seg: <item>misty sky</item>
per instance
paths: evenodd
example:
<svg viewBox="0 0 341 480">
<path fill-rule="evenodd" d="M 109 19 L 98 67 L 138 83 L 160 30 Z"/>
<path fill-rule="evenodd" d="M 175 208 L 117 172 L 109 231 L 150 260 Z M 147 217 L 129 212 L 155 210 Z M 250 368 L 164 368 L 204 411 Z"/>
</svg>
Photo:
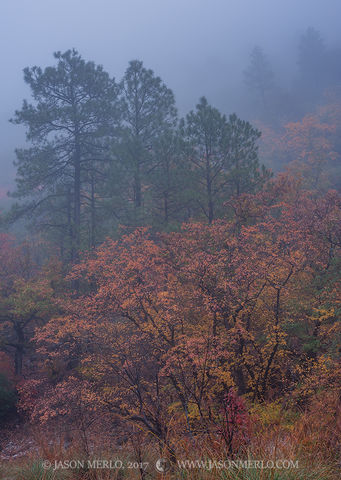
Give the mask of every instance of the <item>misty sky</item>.
<svg viewBox="0 0 341 480">
<path fill-rule="evenodd" d="M 12 185 L 14 176 L 14 148 L 24 144 L 24 132 L 20 127 L 9 124 L 8 120 L 21 105 L 23 98 L 30 98 L 28 89 L 23 82 L 22 70 L 26 66 L 38 65 L 44 67 L 53 63 L 52 52 L 75 47 L 84 58 L 104 65 L 105 69 L 119 81 L 130 59 L 142 59 L 147 67 L 152 68 L 175 93 L 180 112 L 184 113 L 195 106 L 199 97 L 205 94 L 209 101 L 226 113 L 237 111 L 242 94 L 241 83 L 243 70 L 247 64 L 250 51 L 255 44 L 263 47 L 278 74 L 280 72 L 283 83 L 288 82 L 295 67 L 295 56 L 299 36 L 310 25 L 320 30 L 329 45 L 341 44 L 340 24 L 341 0 L 0 0 L 0 36 L 2 69 L 0 95 L 1 108 L 0 123 L 0 192 Z"/>
</svg>

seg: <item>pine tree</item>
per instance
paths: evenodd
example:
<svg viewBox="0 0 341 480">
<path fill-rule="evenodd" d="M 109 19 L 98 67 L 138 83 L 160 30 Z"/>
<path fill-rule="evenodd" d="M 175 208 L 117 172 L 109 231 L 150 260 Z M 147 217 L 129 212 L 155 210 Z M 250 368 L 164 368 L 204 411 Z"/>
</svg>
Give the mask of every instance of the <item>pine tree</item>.
<svg viewBox="0 0 341 480">
<path fill-rule="evenodd" d="M 31 89 L 34 103 L 30 105 L 25 99 L 22 109 L 15 113 L 14 123 L 27 126 L 27 140 L 32 144 L 29 148 L 17 150 L 17 189 L 14 195 L 25 202 L 17 205 L 17 212 L 29 214 L 33 217 L 36 226 L 49 230 L 53 236 L 59 236 L 65 244 L 61 248 L 66 250 L 71 261 L 77 259 L 79 249 L 87 245 L 83 228 L 89 222 L 88 210 L 93 211 L 95 182 L 103 165 L 108 159 L 108 144 L 119 119 L 117 101 L 118 87 L 101 66 L 83 60 L 76 50 L 69 50 L 64 53 L 58 52 L 54 54 L 57 65 L 43 69 L 37 67 L 24 69 L 24 79 Z M 94 222 L 94 217 L 89 221 Z"/>
<path fill-rule="evenodd" d="M 250 58 L 250 63 L 248 67 L 244 72 L 244 79 L 247 86 L 250 90 L 254 90 L 260 98 L 264 110 L 267 110 L 268 106 L 268 95 L 274 87 L 274 74 L 262 49 L 258 46 L 256 46 L 251 53 Z"/>
<path fill-rule="evenodd" d="M 206 98 L 202 97 L 196 107 L 196 112 L 192 111 L 187 115 L 185 120 L 182 125 L 184 137 L 187 143 L 188 156 L 189 160 L 192 165 L 192 194 L 210 224 L 217 216 L 217 209 L 226 180 L 225 173 L 225 150 L 227 127 L 226 117 L 220 113 L 217 109 L 209 105 Z"/>
<path fill-rule="evenodd" d="M 122 107 L 124 124 L 122 139 L 118 156 L 124 165 L 126 175 L 123 195 L 128 193 L 128 200 L 133 206 L 133 222 L 137 224 L 143 222 L 144 208 L 144 191 L 148 188 L 146 184 L 148 175 L 153 166 L 153 151 L 156 143 L 162 134 L 175 124 L 176 118 L 175 102 L 173 93 L 162 81 L 159 77 L 155 76 L 153 71 L 144 67 L 141 61 L 134 60 L 130 62 L 120 85 Z"/>
<path fill-rule="evenodd" d="M 265 181 L 271 177 L 271 172 L 259 163 L 257 142 L 261 135 L 261 132 L 254 128 L 249 122 L 239 119 L 236 114 L 231 114 L 227 125 L 226 144 L 226 157 L 225 162 L 228 175 L 229 196 L 239 195 L 245 193 L 254 193 L 262 187 Z"/>
</svg>

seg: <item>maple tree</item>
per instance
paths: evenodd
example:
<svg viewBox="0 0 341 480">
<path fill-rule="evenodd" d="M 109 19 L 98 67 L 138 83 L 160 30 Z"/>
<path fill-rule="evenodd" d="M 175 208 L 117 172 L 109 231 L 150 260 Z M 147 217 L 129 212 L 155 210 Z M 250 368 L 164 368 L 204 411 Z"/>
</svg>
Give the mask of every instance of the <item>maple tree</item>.
<svg viewBox="0 0 341 480">
<path fill-rule="evenodd" d="M 253 196 L 256 218 L 236 228 L 237 217 L 231 221 L 218 221 L 210 225 L 192 223 L 183 226 L 182 232 L 154 236 L 148 229 L 140 228 L 116 241 L 108 240 L 73 269 L 68 279 L 80 281 L 80 291 L 63 302 L 64 314 L 52 320 L 36 333 L 39 354 L 46 373 L 26 385 L 26 408 L 31 408 L 32 417 L 46 421 L 60 415 L 64 418 L 73 417 L 80 404 L 87 413 L 100 412 L 118 420 L 124 429 L 133 423 L 155 438 L 173 454 L 174 446 L 170 417 L 175 419 L 177 429 L 190 437 L 205 433 L 209 435 L 219 416 L 231 388 L 255 401 L 263 401 L 290 392 L 324 357 L 333 359 L 333 335 L 339 331 L 335 312 L 339 305 L 337 262 L 341 242 L 339 194 L 332 191 L 319 199 L 293 186 L 289 180 L 280 179 L 269 189 Z M 251 204 L 246 197 L 244 206 Z"/>
<path fill-rule="evenodd" d="M 218 459 L 297 459 L 305 465 L 322 464 L 322 470 L 308 478 L 339 478 L 341 442 L 340 363 L 341 262 L 340 129 L 341 121 L 340 50 L 326 47 L 320 33 L 310 27 L 300 39 L 297 76 L 285 88 L 260 47 L 254 49 L 244 74 L 247 87 L 256 91 L 262 108 L 248 110 L 246 97 L 242 102 L 244 114 L 252 123 L 229 111 L 225 113 L 201 96 L 197 105 L 180 120 L 172 90 L 140 60 L 132 60 L 120 81 L 114 79 L 100 66 L 86 60 L 75 50 L 54 53 L 55 66 L 25 68 L 24 79 L 32 93 L 11 122 L 26 127 L 27 147 L 16 150 L 17 188 L 10 196 L 20 199 L 0 214 L 0 424 L 10 431 L 15 422 L 24 427 L 24 436 L 40 437 L 38 449 L 30 442 L 33 451 L 49 461 L 64 458 L 94 459 L 100 453 L 119 451 L 124 458 L 123 469 L 131 462 L 136 472 L 90 472 L 90 467 L 77 471 L 79 478 L 137 475 L 142 479 L 155 477 L 143 464 L 169 469 L 162 477 L 173 478 L 178 460 L 195 454 L 197 460 L 180 472 L 180 477 L 193 478 L 192 465 L 201 469 L 194 478 L 233 478 Z M 74 472 L 52 472 L 38 459 L 33 474 L 19 473 L 20 478 L 71 477 Z M 279 476 L 267 467 L 254 475 L 264 478 Z M 11 224 L 24 217 L 28 220 L 15 227 Z M 292 475 L 307 478 L 297 470 Z"/>
</svg>

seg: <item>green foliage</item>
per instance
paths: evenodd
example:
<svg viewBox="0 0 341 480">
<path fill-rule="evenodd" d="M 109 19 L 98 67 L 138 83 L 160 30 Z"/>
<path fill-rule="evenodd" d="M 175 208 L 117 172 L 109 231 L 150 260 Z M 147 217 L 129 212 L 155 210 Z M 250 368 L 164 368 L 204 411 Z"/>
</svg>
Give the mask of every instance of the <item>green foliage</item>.
<svg viewBox="0 0 341 480">
<path fill-rule="evenodd" d="M 209 105 L 205 97 L 201 97 L 195 112 L 191 111 L 181 125 L 187 148 L 187 157 L 189 162 L 192 179 L 191 185 L 193 199 L 210 223 L 215 219 L 222 216 L 224 203 L 235 195 L 240 195 L 244 193 L 254 193 L 263 186 L 264 182 L 272 176 L 264 166 L 259 166 L 257 141 L 261 135 L 259 131 L 253 128 L 250 123 L 239 119 L 236 114 L 230 115 L 228 120 L 215 108 Z"/>
<path fill-rule="evenodd" d="M 228 119 L 214 107 L 210 106 L 205 98 L 201 98 L 195 112 L 190 112 L 178 128 L 174 94 L 153 71 L 144 67 L 140 60 L 131 61 L 120 83 L 116 84 L 101 67 L 86 61 L 73 49 L 64 53 L 56 52 L 57 66 L 25 68 L 24 77 L 32 92 L 33 104 L 24 101 L 21 111 L 16 111 L 13 122 L 25 126 L 30 148 L 17 149 L 17 189 L 12 195 L 20 200 L 11 209 L 10 218 L 14 220 L 24 216 L 30 218 L 33 228 L 42 230 L 47 239 L 56 245 L 64 264 L 77 261 L 80 250 L 98 246 L 106 236 L 117 236 L 120 225 L 134 228 L 140 225 L 149 225 L 167 231 L 178 230 L 183 221 L 205 218 L 210 222 L 221 216 L 223 204 L 234 195 L 256 192 L 271 175 L 258 162 L 257 143 L 260 133 L 249 124 L 232 115 Z"/>
<path fill-rule="evenodd" d="M 17 189 L 14 196 L 26 202 L 16 206 L 12 211 L 14 216 L 30 213 L 36 226 L 58 238 L 62 252 L 72 259 L 78 255 L 79 247 L 88 246 L 88 240 L 85 236 L 90 222 L 90 245 L 94 243 L 93 232 L 97 199 L 96 180 L 99 174 L 103 176 L 103 168 L 99 173 L 99 165 L 105 164 L 108 148 L 108 138 L 114 136 L 114 128 L 117 121 L 117 86 L 101 66 L 97 66 L 92 62 L 87 62 L 74 50 L 69 50 L 64 53 L 58 52 L 54 55 L 58 65 L 44 70 L 38 67 L 24 69 L 24 78 L 31 90 L 34 101 L 33 105 L 24 100 L 22 109 L 15 113 L 14 123 L 24 125 L 27 129 L 27 140 L 31 142 L 31 147 L 17 150 Z"/>
<path fill-rule="evenodd" d="M 151 219 L 148 210 L 148 203 L 145 198 L 151 183 L 158 182 L 159 177 L 155 172 L 166 158 L 159 158 L 158 154 L 166 138 L 172 135 L 172 130 L 176 122 L 176 114 L 175 101 L 173 93 L 152 70 L 146 69 L 141 61 L 134 60 L 130 62 L 128 67 L 120 84 L 120 97 L 123 123 L 121 133 L 121 141 L 115 146 L 116 158 L 112 165 L 114 177 L 117 170 L 121 181 L 120 190 L 120 195 L 124 200 L 122 205 L 127 221 L 136 225 L 146 223 L 146 218 Z M 154 172 L 153 176 L 149 175 Z"/>
<path fill-rule="evenodd" d="M 71 478 L 70 472 L 66 471 L 55 471 L 51 468 L 52 469 L 46 469 L 43 465 L 43 461 L 37 460 L 20 470 L 17 477 L 13 477 L 19 480 L 66 480 L 67 478 Z"/>
</svg>

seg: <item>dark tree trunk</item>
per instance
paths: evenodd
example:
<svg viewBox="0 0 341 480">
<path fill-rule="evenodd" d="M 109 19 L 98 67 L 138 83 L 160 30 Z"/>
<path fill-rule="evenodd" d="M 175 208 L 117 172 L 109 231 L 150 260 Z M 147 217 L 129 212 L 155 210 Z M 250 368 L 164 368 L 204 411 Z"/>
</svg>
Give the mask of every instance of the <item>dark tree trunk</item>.
<svg viewBox="0 0 341 480">
<path fill-rule="evenodd" d="M 77 137 L 76 140 L 75 152 L 74 161 L 74 233 L 74 240 L 75 252 L 74 256 L 76 261 L 79 258 L 80 240 L 81 206 L 81 167 L 80 148 L 79 143 Z"/>
<path fill-rule="evenodd" d="M 16 334 L 15 355 L 15 374 L 19 376 L 22 376 L 23 364 L 24 349 L 25 343 L 25 338 L 23 329 L 20 324 L 15 324 L 14 329 Z"/>
<path fill-rule="evenodd" d="M 136 164 L 136 169 L 134 177 L 134 198 L 135 208 L 140 208 L 142 204 L 141 180 L 140 175 L 140 165 L 138 160 Z"/>
<path fill-rule="evenodd" d="M 70 189 L 69 188 L 67 195 L 67 232 L 69 244 L 68 246 L 70 250 L 69 251 L 70 258 L 71 264 L 74 260 L 74 253 L 73 236 L 73 232 L 72 211 L 72 193 Z"/>
<path fill-rule="evenodd" d="M 94 175 L 91 175 L 91 216 L 90 223 L 91 221 L 90 230 L 90 245 L 91 247 L 95 247 L 96 243 L 96 237 L 95 239 L 96 231 L 96 224 L 95 203 L 95 186 Z"/>
<path fill-rule="evenodd" d="M 208 206 L 207 204 L 208 212 L 208 220 L 210 224 L 211 224 L 214 218 L 214 208 L 213 204 L 212 187 L 211 170 L 210 159 L 208 154 L 206 154 L 206 180 L 207 198 Z"/>
<path fill-rule="evenodd" d="M 164 195 L 164 224 L 167 225 L 169 220 L 168 203 L 168 196 L 166 192 Z"/>
</svg>

